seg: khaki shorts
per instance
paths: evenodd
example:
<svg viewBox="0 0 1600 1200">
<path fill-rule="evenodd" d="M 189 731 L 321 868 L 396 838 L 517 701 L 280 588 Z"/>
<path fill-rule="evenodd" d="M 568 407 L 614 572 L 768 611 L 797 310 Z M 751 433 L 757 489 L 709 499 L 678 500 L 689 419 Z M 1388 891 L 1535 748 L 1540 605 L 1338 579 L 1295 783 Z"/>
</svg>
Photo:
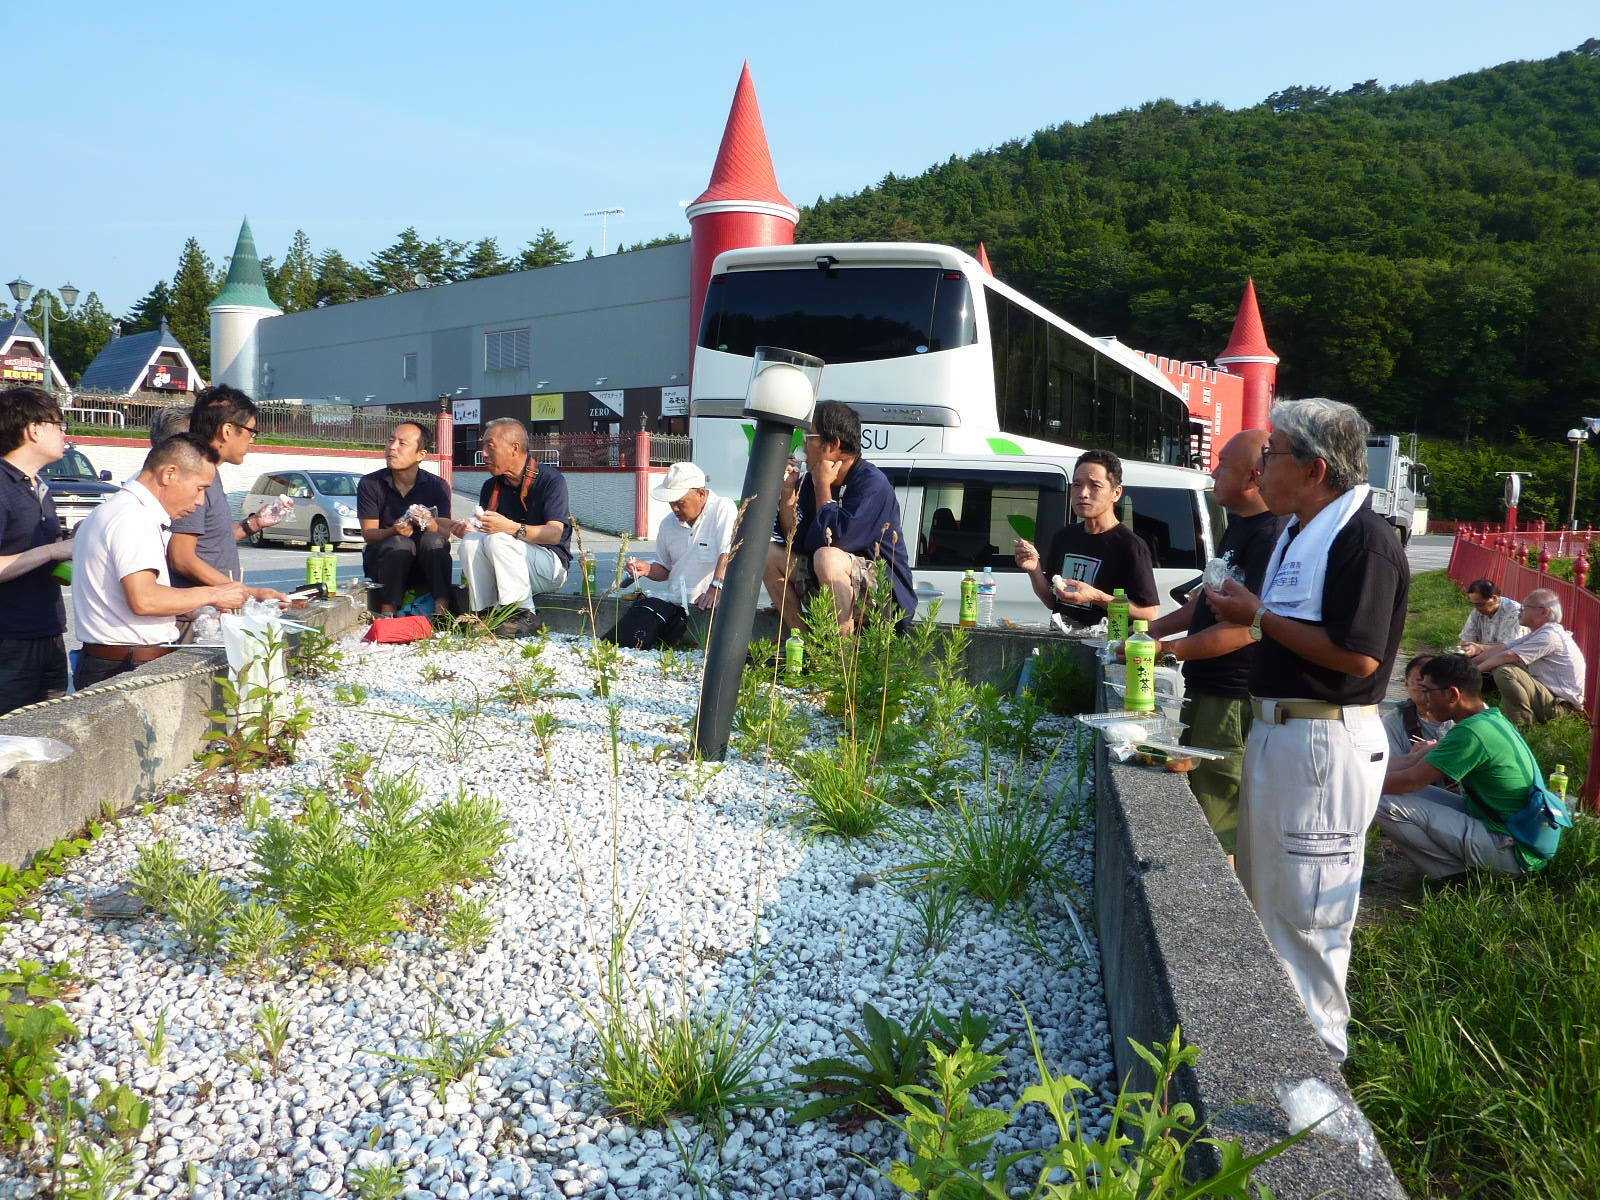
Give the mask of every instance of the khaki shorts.
<svg viewBox="0 0 1600 1200">
<path fill-rule="evenodd" d="M 789 565 L 789 578 L 804 603 L 819 590 L 810 555 L 799 553 L 792 556 Z M 846 554 L 850 561 L 850 581 L 858 606 L 864 602 L 873 574 L 873 562 L 859 555 Z"/>
</svg>

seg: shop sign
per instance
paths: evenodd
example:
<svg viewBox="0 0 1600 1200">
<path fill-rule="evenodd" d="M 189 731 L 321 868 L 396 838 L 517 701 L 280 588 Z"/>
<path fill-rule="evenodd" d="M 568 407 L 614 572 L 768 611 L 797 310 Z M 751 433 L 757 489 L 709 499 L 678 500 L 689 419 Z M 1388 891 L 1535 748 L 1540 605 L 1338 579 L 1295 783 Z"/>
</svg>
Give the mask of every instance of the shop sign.
<svg viewBox="0 0 1600 1200">
<path fill-rule="evenodd" d="M 151 366 L 148 371 L 145 388 L 163 391 L 189 391 L 188 371 L 186 367 L 158 363 Z"/>
<path fill-rule="evenodd" d="M 455 400 L 451 403 L 454 422 L 461 425 L 478 425 L 481 421 L 481 407 L 480 400 L 476 398 L 462 400 Z"/>
<path fill-rule="evenodd" d="M 530 421 L 536 422 L 545 421 L 561 421 L 564 417 L 564 393 L 530 394 Z"/>
<path fill-rule="evenodd" d="M 591 419 L 607 419 L 613 414 L 617 417 L 624 416 L 624 390 L 593 391 L 589 393 L 596 403 L 590 405 L 590 415 Z"/>
<path fill-rule="evenodd" d="M 660 416 L 665 417 L 688 416 L 688 408 L 689 388 L 685 386 L 671 386 L 661 388 L 661 403 Z"/>
<path fill-rule="evenodd" d="M 0 357 L 0 380 L 11 382 L 42 383 L 44 379 L 44 360 L 30 355 L 11 355 Z"/>
</svg>

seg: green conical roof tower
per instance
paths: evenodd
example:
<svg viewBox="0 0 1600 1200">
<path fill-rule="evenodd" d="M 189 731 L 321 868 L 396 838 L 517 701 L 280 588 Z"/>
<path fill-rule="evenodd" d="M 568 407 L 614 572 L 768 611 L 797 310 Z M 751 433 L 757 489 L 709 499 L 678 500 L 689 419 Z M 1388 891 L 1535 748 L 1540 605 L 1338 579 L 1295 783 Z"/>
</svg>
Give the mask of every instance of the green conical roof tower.
<svg viewBox="0 0 1600 1200">
<path fill-rule="evenodd" d="M 268 292 L 252 233 L 247 218 L 242 223 L 224 286 L 212 305 L 237 305 L 268 309 L 274 312 L 281 312 Z"/>
</svg>

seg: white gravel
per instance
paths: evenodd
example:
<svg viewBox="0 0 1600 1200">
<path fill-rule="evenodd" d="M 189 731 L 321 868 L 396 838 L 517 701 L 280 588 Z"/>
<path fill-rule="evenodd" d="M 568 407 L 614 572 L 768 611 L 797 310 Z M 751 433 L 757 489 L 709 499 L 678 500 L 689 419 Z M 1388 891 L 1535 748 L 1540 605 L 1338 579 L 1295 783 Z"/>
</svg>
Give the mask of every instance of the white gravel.
<svg viewBox="0 0 1600 1200">
<path fill-rule="evenodd" d="M 852 886 L 907 859 L 894 840 L 802 839 L 783 820 L 798 804 L 790 772 L 734 757 L 706 783 L 684 762 L 649 757 L 661 742 L 684 745 L 698 678 L 663 679 L 656 654 L 628 652 L 621 682 L 622 772 L 614 803 L 606 712 L 576 654 L 577 639 L 553 638 L 543 656 L 578 699 L 548 702 L 562 722 L 548 778 L 524 713 L 491 703 L 477 720 L 466 759 L 452 762 L 442 716 L 449 701 L 489 696 L 522 663 L 517 642 L 439 654 L 408 647 L 351 645 L 336 679 L 292 685 L 318 712 L 298 764 L 249 778 L 280 814 L 296 811 L 295 787 L 320 780 L 342 739 L 382 754 L 377 771 L 415 771 L 431 795 L 454 794 L 458 782 L 502 800 L 516 834 L 487 893 L 499 929 L 481 953 L 460 956 L 424 933 L 401 935 L 381 968 L 251 983 L 184 949 L 169 921 L 86 920 L 80 907 L 91 894 L 125 883 L 141 847 L 164 835 L 244 894 L 255 834 L 207 797 L 120 821 L 39 896 L 39 917 L 0 926 L 0 959 L 68 960 L 91 983 L 64 1004 L 83 1037 L 62 1047 L 65 1072 L 80 1097 L 119 1081 L 149 1097 L 154 1117 L 136 1151 L 137 1195 L 312 1199 L 349 1194 L 351 1168 L 385 1161 L 403 1167 L 412 1200 L 466 1200 L 489 1196 L 884 1197 L 898 1194 L 865 1160 L 885 1167 L 904 1144 L 882 1121 L 848 1133 L 824 1122 L 793 1127 L 782 1109 L 747 1112 L 718 1131 L 689 1120 L 663 1130 L 634 1128 L 608 1117 L 591 1073 L 594 1039 L 579 1009 L 594 1005 L 613 919 L 613 853 L 621 911 L 639 910 L 628 964 L 638 988 L 671 1007 L 682 997 L 750 1002 L 753 1023 L 782 1022 L 761 1066 L 778 1081 L 814 1057 L 850 1054 L 842 1031 L 859 1028 L 863 1002 L 904 1020 L 926 1003 L 953 1014 L 965 1001 L 1022 1037 L 1006 1058 L 1010 1078 L 983 1098 L 1008 1107 L 1035 1076 L 1022 1015 L 1027 1007 L 1050 1061 L 1108 1094 L 1114 1080 L 1096 944 L 1089 964 L 1065 909 L 1047 897 L 1034 904 L 1041 954 L 1011 922 L 973 904 L 948 951 L 930 966 L 904 947 L 890 970 L 898 933 L 909 947 L 910 906 L 887 885 Z M 369 1050 L 414 1053 L 433 1013 L 448 1028 L 482 1030 L 500 1016 L 515 1023 L 505 1049 L 438 1102 L 431 1081 L 392 1085 L 397 1067 Z M 259 1079 L 229 1053 L 250 1050 L 255 1008 L 272 999 L 295 1012 L 282 1063 Z M 1061 868 L 1092 896 L 1092 820 L 1068 841 Z M 0 1198 L 43 1195 L 45 1182 L 16 1159 L 0 1157 Z M 1032 1105 L 999 1143 L 1002 1152 L 1040 1143 L 1048 1117 Z M 134 1034 L 149 1033 L 168 1009 L 168 1049 L 152 1065 Z M 334 701 L 338 682 L 370 689 L 364 712 Z M 436 718 L 429 730 L 371 715 L 374 710 Z M 838 728 L 812 711 L 813 744 L 830 744 Z M 422 682 L 427 663 L 455 677 Z"/>
</svg>

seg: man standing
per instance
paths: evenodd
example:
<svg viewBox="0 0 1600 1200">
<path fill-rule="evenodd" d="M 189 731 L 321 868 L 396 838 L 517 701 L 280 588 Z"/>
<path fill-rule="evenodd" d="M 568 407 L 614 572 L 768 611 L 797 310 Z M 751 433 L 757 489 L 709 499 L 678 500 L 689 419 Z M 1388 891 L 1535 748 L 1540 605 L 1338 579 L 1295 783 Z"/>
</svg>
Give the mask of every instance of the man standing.
<svg viewBox="0 0 1600 1200">
<path fill-rule="evenodd" d="M 1379 826 L 1429 879 L 1443 879 L 1475 868 L 1509 876 L 1541 870 L 1547 861 L 1515 843 L 1505 822 L 1526 807 L 1531 787 L 1541 779 L 1536 761 L 1519 732 L 1501 713 L 1481 700 L 1481 674 L 1461 655 L 1432 656 L 1420 667 L 1422 706 L 1436 722 L 1454 722 L 1440 743 L 1423 743 L 1404 759 L 1390 763 L 1376 817 Z M 1450 778 L 1461 784 L 1460 796 L 1436 784 Z"/>
<path fill-rule="evenodd" d="M 74 683 L 79 690 L 169 653 L 178 633 L 175 617 L 207 605 L 233 611 L 244 605 L 248 590 L 238 581 L 176 589 L 169 584 L 167 543 L 171 522 L 200 508 L 216 473 L 217 451 L 194 434 L 178 434 L 151 448 L 139 475 L 91 513 L 79 526 L 75 539 L 73 601 L 76 629 L 84 644 Z"/>
<path fill-rule="evenodd" d="M 358 488 L 357 511 L 364 539 L 363 573 L 375 583 L 379 617 L 394 616 L 410 583 L 414 577 L 430 591 L 436 605 L 449 605 L 453 573 L 448 534 L 441 530 L 440 522 L 450 523 L 452 494 L 442 478 L 419 466 L 432 448 L 431 433 L 420 425 L 410 421 L 397 424 L 386 446 L 386 468 L 364 475 Z M 425 520 L 412 516 L 414 507 L 430 510 Z"/>
<path fill-rule="evenodd" d="M 1495 584 L 1487 579 L 1478 579 L 1467 587 L 1467 598 L 1473 610 L 1468 616 L 1458 640 L 1460 644 L 1477 644 L 1510 643 L 1521 634 L 1521 604 L 1501 594 Z"/>
<path fill-rule="evenodd" d="M 688 623 L 690 607 L 707 614 L 715 609 L 720 598 L 738 512 L 733 500 L 710 492 L 703 471 L 692 462 L 673 463 L 661 486 L 652 490 L 652 497 L 669 505 L 672 513 L 661 521 L 656 538 L 657 563 L 630 558 L 625 567 L 638 578 L 667 583 L 667 596 L 646 596 L 628 607 L 612 637 L 621 646 L 645 649 L 681 640 Z"/>
<path fill-rule="evenodd" d="M 1131 619 L 1155 620 L 1160 611 L 1149 546 L 1117 518 L 1117 504 L 1123 495 L 1121 459 L 1109 450 L 1088 450 L 1076 460 L 1072 488 L 1072 505 L 1080 523 L 1070 523 L 1056 533 L 1043 560 L 1032 542 L 1018 538 L 1015 545 L 1015 561 L 1028 575 L 1037 598 L 1075 627 L 1091 626 L 1104 619 L 1115 589 L 1123 589 L 1130 604 Z M 1052 576 L 1062 577 L 1060 588 L 1052 582 Z"/>
<path fill-rule="evenodd" d="M 515 418 L 499 418 L 484 425 L 481 449 L 491 476 L 482 487 L 477 528 L 467 521 L 454 521 L 451 532 L 461 539 L 461 560 L 471 608 L 481 614 L 499 606 L 515 606 L 520 611 L 498 628 L 508 637 L 529 636 L 544 627 L 535 610 L 533 597 L 562 587 L 571 558 L 568 491 L 565 479 L 555 467 L 538 463 L 529 451 L 527 429 Z"/>
<path fill-rule="evenodd" d="M 1501 698 L 1501 710 L 1512 723 L 1523 727 L 1552 720 L 1563 709 L 1583 714 L 1585 697 L 1586 661 L 1573 636 L 1561 626 L 1562 610 L 1558 596 L 1549 589 L 1538 589 L 1529 593 L 1522 603 L 1521 620 L 1530 632 L 1505 644 L 1465 644 L 1462 648 L 1478 671 L 1492 674 Z"/>
<path fill-rule="evenodd" d="M 1149 633 L 1159 639 L 1184 629 L 1188 636 L 1162 643 L 1161 650 L 1183 663 L 1186 692 L 1182 716 L 1185 744 L 1228 753 L 1224 759 L 1202 762 L 1188 777 L 1190 787 L 1231 865 L 1236 855 L 1239 798 L 1245 744 L 1252 722 L 1248 682 L 1255 644 L 1246 626 L 1219 622 L 1201 588 L 1196 590 L 1183 608 L 1151 622 Z M 1261 451 L 1269 439 L 1266 430 L 1246 430 L 1234 435 L 1222 449 L 1213 473 L 1215 499 L 1231 514 L 1217 556 L 1226 562 L 1234 578 L 1255 594 L 1261 592 L 1267 565 L 1287 518 L 1274 514 L 1260 495 Z"/>
<path fill-rule="evenodd" d="M 237 542 L 277 522 L 259 514 L 234 522 L 219 468 L 215 471 L 200 508 L 173 521 L 167 549 L 173 584 L 177 587 L 220 586 L 243 578 Z M 199 391 L 190 417 L 189 432 L 215 449 L 218 463 L 241 465 L 257 435 L 258 408 L 242 391 L 226 385 L 217 385 Z M 284 594 L 271 588 L 246 588 L 247 596 L 260 600 L 285 600 Z"/>
<path fill-rule="evenodd" d="M 50 493 L 40 474 L 43 467 L 60 459 L 66 450 L 63 414 L 52 397 L 40 387 L 20 386 L 0 391 L 0 715 L 66 692 L 67 660 L 64 646 L 65 612 L 60 585 L 51 573 L 57 563 L 72 556 L 72 542 L 62 538 L 59 520 Z"/>
<path fill-rule="evenodd" d="M 779 540 L 770 546 L 764 583 L 778 610 L 783 635 L 801 627 L 803 605 L 824 586 L 833 591 L 840 631 L 847 636 L 858 630 L 864 618 L 869 586 L 878 561 L 887 563 L 897 626 L 907 623 L 915 616 L 916 604 L 898 503 L 893 486 L 879 468 L 861 457 L 861 425 L 856 411 L 837 401 L 823 401 L 815 407 L 811 430 L 804 439 L 807 472 L 802 480 L 792 461 L 786 469 L 778 511 Z"/>
<path fill-rule="evenodd" d="M 1259 643 L 1249 678 L 1255 718 L 1247 743 L 1239 822 L 1239 876 L 1319 1035 L 1339 1062 L 1347 1055 L 1348 1001 L 1345 986 L 1364 855 L 1364 838 L 1382 791 L 1387 745 L 1379 713 L 1405 621 L 1410 574 L 1394 532 L 1370 507 L 1366 460 L 1367 421 L 1349 405 L 1318 398 L 1275 404 L 1270 442 L 1262 451 L 1260 493 L 1273 512 L 1292 517 L 1274 549 L 1261 598 L 1234 580 L 1205 596 L 1220 620 L 1247 626 Z"/>
</svg>

